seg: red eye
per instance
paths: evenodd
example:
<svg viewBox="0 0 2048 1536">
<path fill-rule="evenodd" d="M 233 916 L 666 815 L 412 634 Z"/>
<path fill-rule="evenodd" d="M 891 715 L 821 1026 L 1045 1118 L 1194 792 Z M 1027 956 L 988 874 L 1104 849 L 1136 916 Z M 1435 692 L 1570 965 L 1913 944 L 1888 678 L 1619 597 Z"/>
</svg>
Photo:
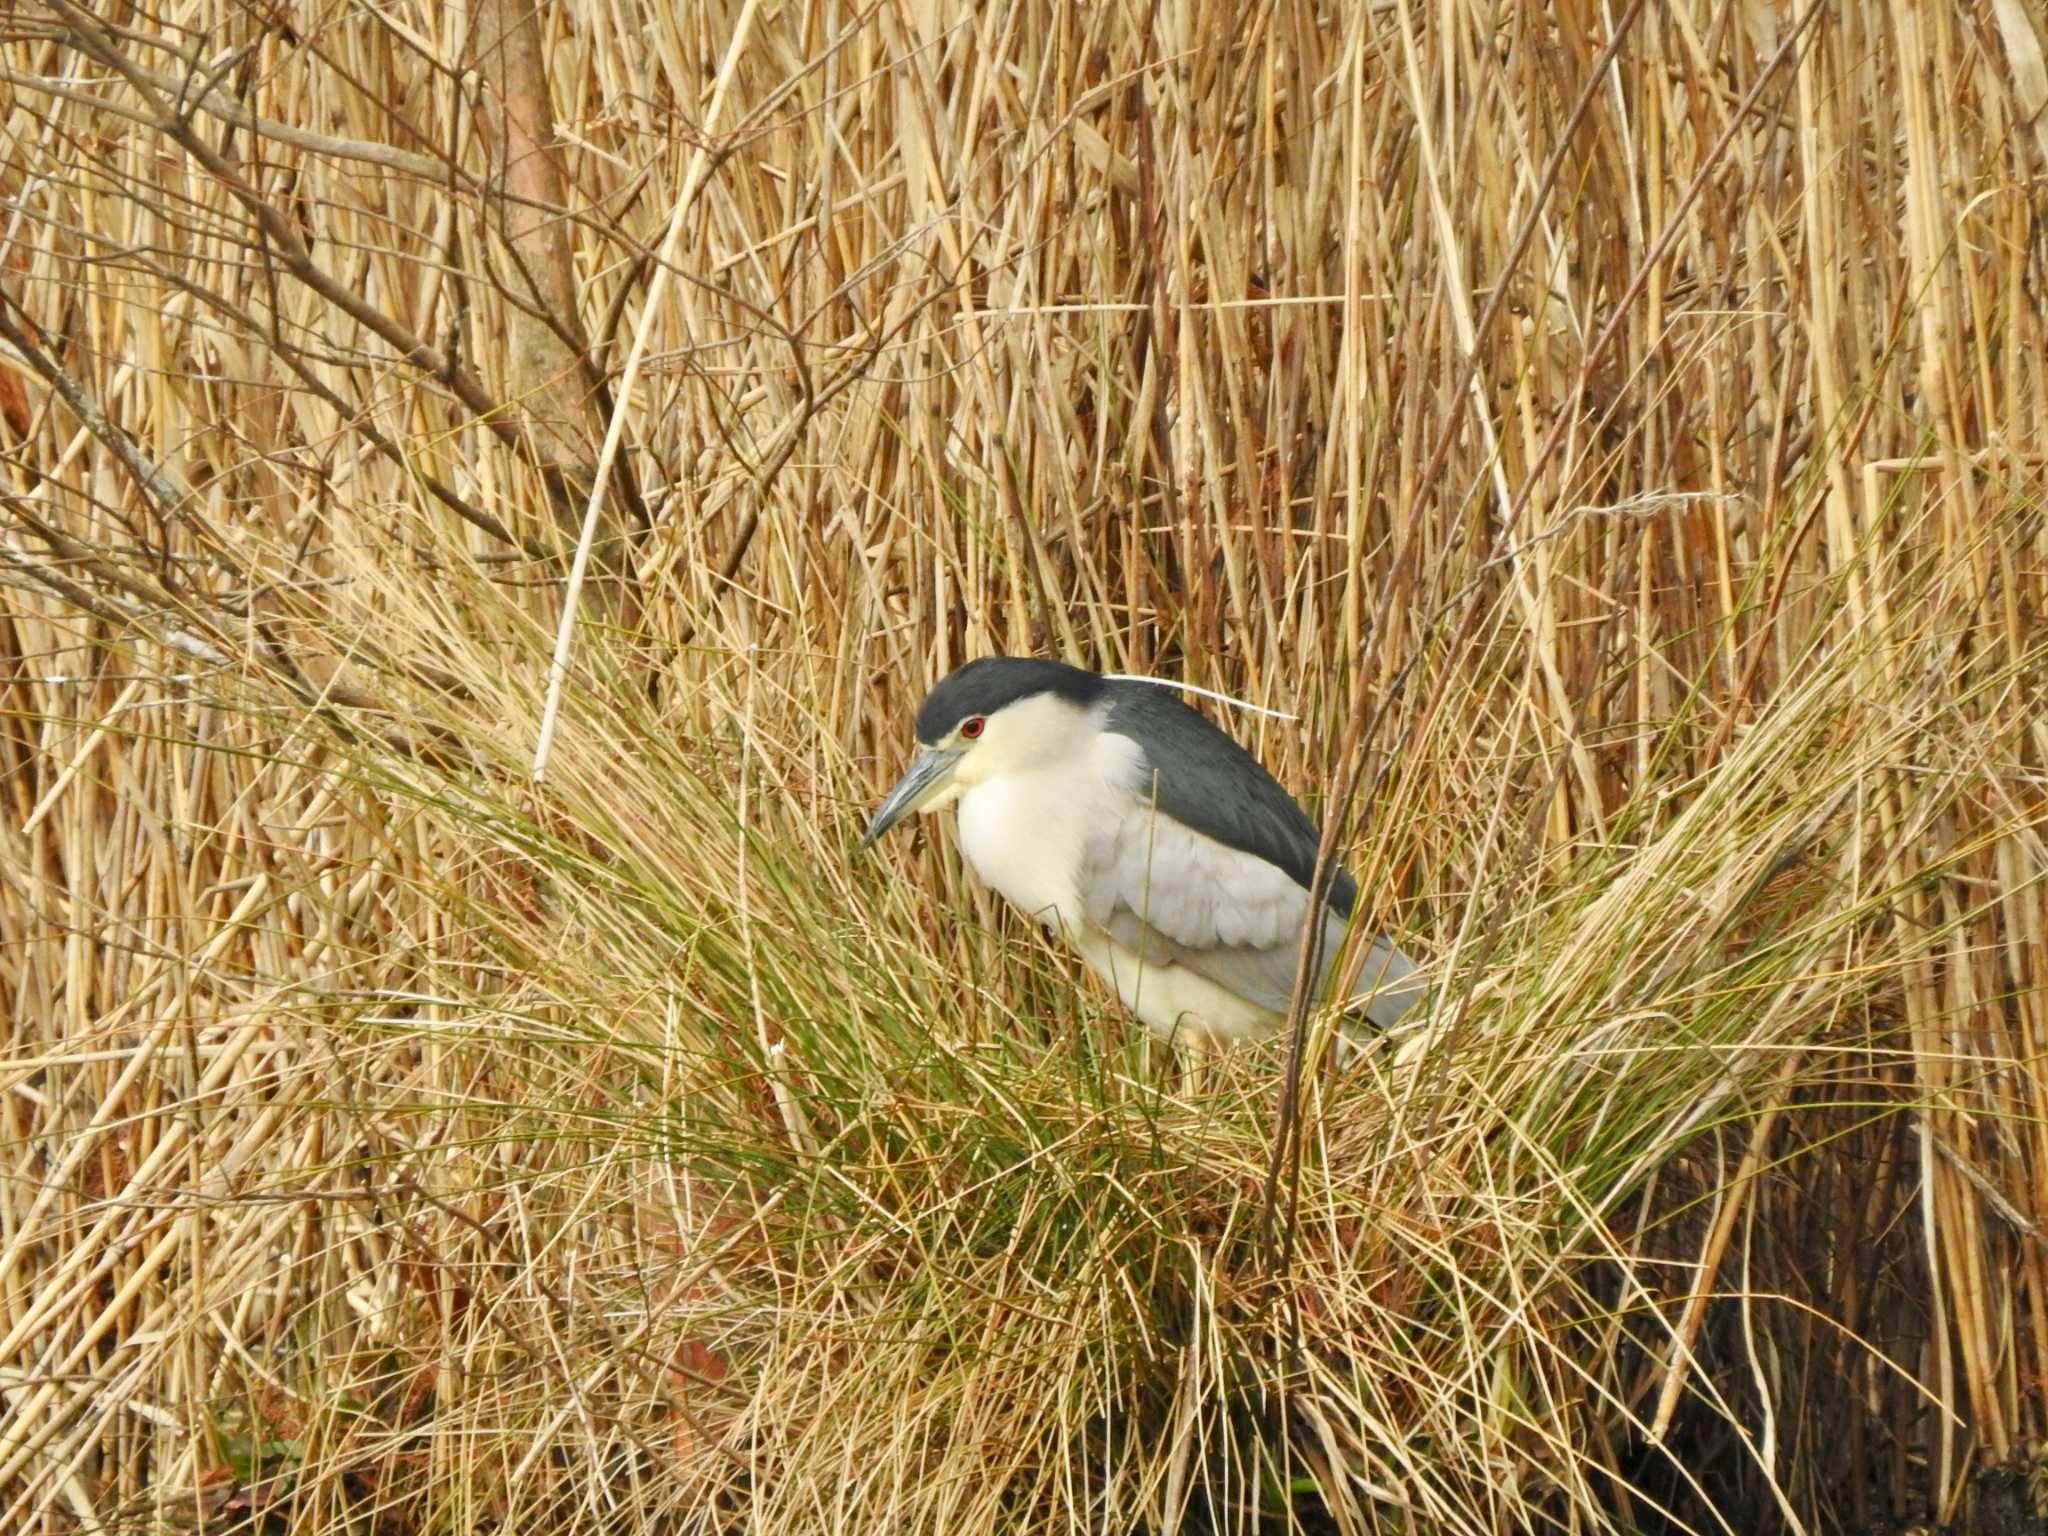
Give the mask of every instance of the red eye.
<svg viewBox="0 0 2048 1536">
<path fill-rule="evenodd" d="M 977 739 L 982 735 L 986 720 L 982 717 L 971 717 L 961 724 L 959 730 L 962 737 L 969 740 Z"/>
</svg>

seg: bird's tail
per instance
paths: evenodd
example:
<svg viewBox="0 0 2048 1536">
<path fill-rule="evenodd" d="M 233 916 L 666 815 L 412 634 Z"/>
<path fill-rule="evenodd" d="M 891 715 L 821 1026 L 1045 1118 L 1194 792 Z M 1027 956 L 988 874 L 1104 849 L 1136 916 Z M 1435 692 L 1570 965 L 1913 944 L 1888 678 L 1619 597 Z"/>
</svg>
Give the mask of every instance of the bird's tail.
<svg viewBox="0 0 2048 1536">
<path fill-rule="evenodd" d="M 1389 936 L 1382 934 L 1374 938 L 1359 971 L 1352 995 L 1355 1002 L 1359 1002 L 1366 1017 L 1374 1026 L 1384 1029 L 1398 1022 L 1419 1002 L 1424 993 L 1424 982 L 1417 966 L 1396 947 Z"/>
</svg>

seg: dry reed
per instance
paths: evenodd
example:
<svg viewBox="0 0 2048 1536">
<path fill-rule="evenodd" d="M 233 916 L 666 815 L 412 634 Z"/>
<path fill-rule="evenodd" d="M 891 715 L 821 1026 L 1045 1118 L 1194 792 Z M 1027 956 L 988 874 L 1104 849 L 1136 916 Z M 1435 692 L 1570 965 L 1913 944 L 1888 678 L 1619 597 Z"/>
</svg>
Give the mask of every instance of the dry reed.
<svg viewBox="0 0 2048 1536">
<path fill-rule="evenodd" d="M 0 1530 L 1861 1530 L 2003 1498 L 2048 1427 L 2048 993 L 2048 738 L 2043 39 L 2023 6 L 1797 5 L 896 5 L 115 5 L 25 0 L 0 20 L 6 202 L 0 236 L 0 1013 Z M 996 649 L 1168 674 L 1301 715 L 1232 722 L 1285 781 L 1349 808 L 1340 842 L 1374 903 L 1441 981 L 1427 1022 L 1302 1091 L 1285 1264 L 1261 1238 L 1281 1051 L 1175 1065 L 963 875 L 938 832 L 850 864 L 858 818 L 902 756 L 919 691 L 958 659 Z M 585 507 L 595 543 L 545 778 L 528 775 Z"/>
</svg>

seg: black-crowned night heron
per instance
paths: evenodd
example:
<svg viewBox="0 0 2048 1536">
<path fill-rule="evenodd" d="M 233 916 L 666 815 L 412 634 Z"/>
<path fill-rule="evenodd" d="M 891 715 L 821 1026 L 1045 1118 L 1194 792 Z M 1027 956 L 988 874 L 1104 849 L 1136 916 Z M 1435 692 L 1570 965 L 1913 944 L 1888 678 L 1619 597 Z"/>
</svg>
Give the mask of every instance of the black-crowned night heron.
<svg viewBox="0 0 2048 1536">
<path fill-rule="evenodd" d="M 861 842 L 864 851 L 904 816 L 957 803 L 959 847 L 976 874 L 1023 913 L 1066 938 L 1153 1032 L 1235 1039 L 1267 1032 L 1282 1023 L 1289 1006 L 1318 844 L 1317 829 L 1285 790 L 1234 740 L 1160 686 L 1107 677 L 1051 661 L 991 656 L 962 666 L 933 687 L 917 714 L 918 755 L 875 813 Z M 1382 1028 L 1398 1020 L 1422 992 L 1415 966 L 1383 935 L 1373 938 L 1351 1007 Z M 1330 882 L 1321 943 L 1322 986 L 1340 951 L 1357 894 L 1355 882 L 1339 869 Z"/>
</svg>

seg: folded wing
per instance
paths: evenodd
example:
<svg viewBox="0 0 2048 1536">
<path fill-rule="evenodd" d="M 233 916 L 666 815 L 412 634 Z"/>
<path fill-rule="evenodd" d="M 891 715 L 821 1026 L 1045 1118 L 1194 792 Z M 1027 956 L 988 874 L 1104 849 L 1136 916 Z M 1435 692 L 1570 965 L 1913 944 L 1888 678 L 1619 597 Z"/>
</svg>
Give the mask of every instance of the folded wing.
<svg viewBox="0 0 2048 1536">
<path fill-rule="evenodd" d="M 1088 921 L 1150 965 L 1178 964 L 1274 1014 L 1285 1014 L 1291 997 L 1299 938 L 1308 907 L 1308 893 L 1286 869 L 1198 833 L 1167 813 L 1155 810 L 1130 818 L 1103 813 L 1087 830 L 1078 882 Z M 1398 1019 L 1421 993 L 1414 966 L 1383 935 L 1375 939 L 1357 988 L 1367 1017 L 1382 1028 Z M 1320 967 L 1326 979 L 1346 936 L 1344 917 L 1325 906 Z"/>
</svg>

